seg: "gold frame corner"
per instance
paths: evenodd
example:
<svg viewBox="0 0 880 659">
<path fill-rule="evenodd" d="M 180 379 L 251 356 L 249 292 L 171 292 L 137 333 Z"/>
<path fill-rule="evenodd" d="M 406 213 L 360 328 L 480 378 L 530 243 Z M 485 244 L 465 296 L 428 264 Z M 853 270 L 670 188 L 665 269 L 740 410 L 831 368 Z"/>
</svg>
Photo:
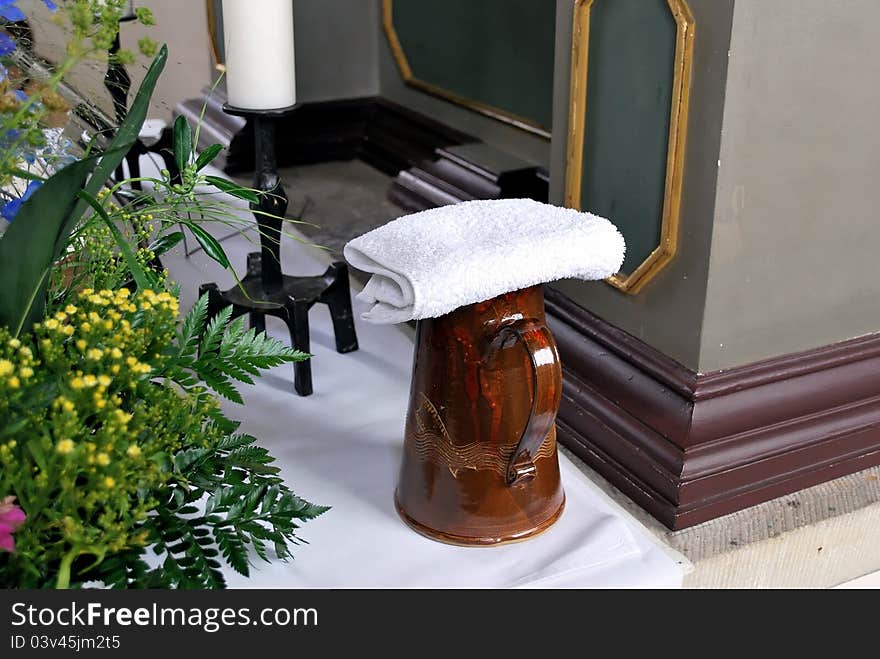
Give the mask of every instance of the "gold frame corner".
<svg viewBox="0 0 880 659">
<path fill-rule="evenodd" d="M 215 70 L 221 73 L 225 73 L 225 64 L 220 57 L 219 39 L 215 29 L 215 5 L 214 0 L 205 0 L 206 18 L 208 29 L 210 52 L 211 57 Z"/>
<path fill-rule="evenodd" d="M 382 26 L 390 49 L 404 83 L 409 86 L 444 100 L 448 101 L 548 140 L 551 138 L 551 131 L 529 119 L 474 99 L 469 98 L 419 79 L 413 73 L 393 23 L 393 0 L 382 0 Z"/>
<path fill-rule="evenodd" d="M 643 262 L 630 274 L 617 273 L 604 281 L 626 294 L 636 294 L 674 258 L 678 245 L 682 184 L 689 105 L 695 22 L 687 0 L 666 0 L 677 26 L 672 98 L 660 240 L 659 244 Z M 575 0 L 573 22 L 569 112 L 564 203 L 568 207 L 580 209 L 583 171 L 583 147 L 587 95 L 590 11 L 597 0 Z"/>
</svg>

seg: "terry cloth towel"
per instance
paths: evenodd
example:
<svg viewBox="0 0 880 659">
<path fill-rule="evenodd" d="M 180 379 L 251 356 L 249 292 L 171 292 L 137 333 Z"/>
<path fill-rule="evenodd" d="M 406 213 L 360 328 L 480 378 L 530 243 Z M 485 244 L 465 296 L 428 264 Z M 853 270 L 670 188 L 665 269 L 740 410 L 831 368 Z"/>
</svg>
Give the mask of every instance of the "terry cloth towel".
<svg viewBox="0 0 880 659">
<path fill-rule="evenodd" d="M 358 298 L 373 305 L 361 318 L 374 323 L 395 323 L 440 316 L 462 306 L 490 299 L 504 293 L 564 278 L 603 279 L 619 271 L 625 252 L 624 239 L 612 223 L 592 214 L 554 206 L 527 199 L 469 201 L 427 210 L 398 218 L 349 242 L 343 251 L 351 266 L 373 274 Z"/>
</svg>

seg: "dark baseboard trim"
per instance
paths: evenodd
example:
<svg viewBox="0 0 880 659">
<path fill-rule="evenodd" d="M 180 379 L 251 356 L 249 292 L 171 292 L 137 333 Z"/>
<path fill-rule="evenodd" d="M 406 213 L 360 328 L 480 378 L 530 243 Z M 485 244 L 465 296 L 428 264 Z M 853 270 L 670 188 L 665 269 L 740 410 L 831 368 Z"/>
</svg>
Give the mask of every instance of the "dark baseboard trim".
<svg viewBox="0 0 880 659">
<path fill-rule="evenodd" d="M 431 157 L 398 173 L 389 191 L 388 197 L 391 201 L 408 210 L 415 211 L 477 199 L 529 198 L 544 202 L 548 201 L 549 175 L 544 169 L 531 162 L 516 157 L 483 143 L 468 143 L 461 145 L 437 148 Z"/>
<path fill-rule="evenodd" d="M 299 104 L 290 114 L 278 121 L 276 150 L 278 166 L 285 167 L 338 160 L 361 159 L 390 175 L 395 175 L 401 170 L 430 157 L 437 148 L 475 141 L 472 137 L 429 118 L 380 97 L 359 98 Z M 233 174 L 251 171 L 253 167 L 253 139 L 251 129 L 242 129 L 231 139 L 225 172 Z"/>
<path fill-rule="evenodd" d="M 395 178 L 388 190 L 389 199 L 406 210 L 414 211 L 467 200 L 506 197 L 528 197 L 546 201 L 549 178 L 542 168 L 491 148 L 475 138 L 381 97 L 363 97 L 350 99 L 300 104 L 289 114 L 278 120 L 276 150 L 278 166 L 285 167 L 340 160 L 360 159 Z M 228 149 L 225 155 L 225 171 L 229 174 L 241 174 L 252 170 L 254 154 L 252 131 L 246 124 L 239 123 L 234 131 L 230 131 L 231 122 L 222 114 L 222 100 L 217 112 L 206 116 L 208 125 L 203 133 L 219 134 Z M 193 109 L 201 107 L 201 101 L 191 101 Z"/>
<path fill-rule="evenodd" d="M 547 308 L 564 364 L 564 391 L 559 417 L 559 435 L 562 442 L 671 529 L 680 529 L 880 463 L 880 335 L 872 335 L 714 373 L 696 374 L 645 343 L 594 316 L 557 291 L 547 289 Z"/>
</svg>

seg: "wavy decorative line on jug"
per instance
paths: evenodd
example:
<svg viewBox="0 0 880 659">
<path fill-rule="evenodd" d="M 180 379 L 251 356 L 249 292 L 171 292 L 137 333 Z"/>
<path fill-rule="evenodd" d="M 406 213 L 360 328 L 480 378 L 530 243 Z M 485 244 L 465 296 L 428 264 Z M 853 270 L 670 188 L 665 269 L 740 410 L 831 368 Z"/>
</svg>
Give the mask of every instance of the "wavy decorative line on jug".
<svg viewBox="0 0 880 659">
<path fill-rule="evenodd" d="M 518 445 L 499 446 L 483 442 L 474 442 L 463 444 L 456 444 L 448 432 L 437 407 L 422 393 L 422 402 L 415 416 L 418 428 L 413 434 L 413 449 L 420 459 L 429 462 L 442 461 L 456 478 L 459 471 L 464 470 L 480 471 L 491 470 L 506 478 L 508 465 Z M 555 456 L 556 451 L 554 433 L 549 433 L 533 457 L 534 461 Z"/>
</svg>

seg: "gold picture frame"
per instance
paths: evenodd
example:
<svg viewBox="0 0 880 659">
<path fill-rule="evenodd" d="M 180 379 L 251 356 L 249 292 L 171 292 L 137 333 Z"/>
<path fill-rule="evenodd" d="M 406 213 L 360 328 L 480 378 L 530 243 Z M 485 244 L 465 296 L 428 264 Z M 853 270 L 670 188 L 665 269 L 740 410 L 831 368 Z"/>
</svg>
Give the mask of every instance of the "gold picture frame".
<svg viewBox="0 0 880 659">
<path fill-rule="evenodd" d="M 217 34 L 217 0 L 205 0 L 206 12 L 206 16 L 211 52 L 211 56 L 215 70 L 224 73 L 225 71 L 225 64 L 221 59 L 220 54 L 221 50 L 219 45 L 222 35 Z"/>
<path fill-rule="evenodd" d="M 618 273 L 607 279 L 607 283 L 627 294 L 636 294 L 668 264 L 676 254 L 678 241 L 683 170 L 686 143 L 695 24 L 691 10 L 686 0 L 666 0 L 677 26 L 672 94 L 660 242 L 647 258 L 629 274 Z M 565 206 L 580 209 L 583 171 L 583 154 L 588 78 L 590 11 L 595 2 L 604 0 L 576 0 L 574 8 L 568 129 L 565 186 Z"/>
<path fill-rule="evenodd" d="M 474 99 L 468 98 L 415 77 L 410 66 L 393 23 L 393 0 L 382 0 L 382 24 L 390 49 L 395 60 L 404 83 L 412 87 L 510 125 L 546 139 L 551 139 L 551 132 L 545 127 L 541 126 L 529 119 Z"/>
</svg>

